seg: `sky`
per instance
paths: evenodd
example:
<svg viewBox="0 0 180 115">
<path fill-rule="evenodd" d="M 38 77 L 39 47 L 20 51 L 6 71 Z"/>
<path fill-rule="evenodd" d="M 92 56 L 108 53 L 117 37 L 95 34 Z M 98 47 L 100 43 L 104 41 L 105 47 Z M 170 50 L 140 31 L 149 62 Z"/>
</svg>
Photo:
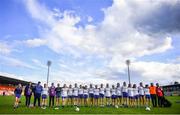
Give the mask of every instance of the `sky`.
<svg viewBox="0 0 180 115">
<path fill-rule="evenodd" d="M 128 58 L 130 61 L 130 67 L 131 83 L 137 83 L 141 82 L 148 83 L 152 82 L 156 83 L 158 82 L 163 85 L 176 81 L 180 82 L 180 0 L 94 0 L 1 0 L 0 9 L 0 74 L 19 79 L 35 82 L 39 81 L 46 82 L 47 72 L 47 60 L 53 61 L 50 67 L 50 82 L 59 83 L 74 83 L 87 84 L 91 83 L 95 84 L 106 83 L 128 82 L 127 67 L 125 62 Z"/>
</svg>

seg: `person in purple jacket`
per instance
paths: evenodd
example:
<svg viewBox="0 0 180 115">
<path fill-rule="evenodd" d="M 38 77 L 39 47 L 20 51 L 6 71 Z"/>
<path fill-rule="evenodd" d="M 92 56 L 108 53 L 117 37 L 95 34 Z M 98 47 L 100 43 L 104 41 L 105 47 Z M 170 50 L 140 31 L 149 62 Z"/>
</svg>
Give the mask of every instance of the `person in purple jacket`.
<svg viewBox="0 0 180 115">
<path fill-rule="evenodd" d="M 26 87 L 25 86 L 24 94 L 26 101 L 25 100 L 25 104 L 28 108 L 30 106 L 30 102 L 32 93 L 32 83 L 30 81 Z"/>
<path fill-rule="evenodd" d="M 54 85 L 54 83 L 52 83 L 50 88 L 49 89 L 49 107 L 52 107 L 50 106 L 54 107 L 54 100 L 56 92 L 55 89 L 56 89 Z"/>
</svg>

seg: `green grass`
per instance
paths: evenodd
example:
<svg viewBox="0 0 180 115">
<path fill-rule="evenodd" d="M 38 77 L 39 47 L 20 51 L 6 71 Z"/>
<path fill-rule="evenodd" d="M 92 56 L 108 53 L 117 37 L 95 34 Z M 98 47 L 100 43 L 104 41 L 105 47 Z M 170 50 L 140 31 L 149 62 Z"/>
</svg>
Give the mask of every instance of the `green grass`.
<svg viewBox="0 0 180 115">
<path fill-rule="evenodd" d="M 90 108 L 91 107 L 80 107 L 80 111 L 78 112 L 77 113 L 74 109 L 74 107 L 70 107 L 60 108 L 59 110 L 55 110 L 52 108 L 48 108 L 45 110 L 42 109 L 37 107 L 35 108 L 28 108 L 24 106 L 24 103 L 25 99 L 23 98 L 21 99 L 22 103 L 21 103 L 19 108 L 15 110 L 13 108 L 14 97 L 12 96 L 0 96 L 0 114 L 32 114 L 36 113 L 47 114 L 75 114 L 73 113 L 80 114 L 135 114 L 133 113 L 138 114 L 180 114 L 180 103 L 176 103 L 179 102 L 180 102 L 180 96 L 168 97 L 167 98 L 173 103 L 171 108 L 152 108 L 151 111 L 145 111 L 145 108 L 120 108 L 106 107 L 102 108 L 98 107 L 99 108 L 94 107 Z M 32 100 L 33 102 L 33 99 Z"/>
</svg>

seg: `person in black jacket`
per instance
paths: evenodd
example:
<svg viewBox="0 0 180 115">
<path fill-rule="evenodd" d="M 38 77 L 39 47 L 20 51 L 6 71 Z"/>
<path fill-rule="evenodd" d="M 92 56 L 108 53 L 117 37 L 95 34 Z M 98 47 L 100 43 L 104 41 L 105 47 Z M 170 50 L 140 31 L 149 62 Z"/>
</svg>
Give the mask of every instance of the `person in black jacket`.
<svg viewBox="0 0 180 115">
<path fill-rule="evenodd" d="M 28 108 L 30 106 L 30 102 L 32 93 L 32 83 L 30 81 L 29 84 L 25 87 L 24 94 L 26 101 L 25 100 L 25 104 Z"/>
</svg>

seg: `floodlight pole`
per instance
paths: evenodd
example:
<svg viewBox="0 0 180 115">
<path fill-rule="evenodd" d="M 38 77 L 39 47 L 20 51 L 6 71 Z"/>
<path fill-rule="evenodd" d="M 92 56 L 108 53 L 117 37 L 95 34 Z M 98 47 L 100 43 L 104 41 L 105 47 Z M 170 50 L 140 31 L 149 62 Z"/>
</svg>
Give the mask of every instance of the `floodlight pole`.
<svg viewBox="0 0 180 115">
<path fill-rule="evenodd" d="M 130 64 L 130 60 L 126 60 L 127 67 L 128 71 L 128 77 L 129 85 L 131 83 L 130 76 L 130 70 L 129 66 Z"/>
<path fill-rule="evenodd" d="M 47 85 L 48 87 L 49 77 L 49 73 L 50 67 L 52 62 L 48 60 L 47 63 L 48 68 L 47 77 Z"/>
</svg>

